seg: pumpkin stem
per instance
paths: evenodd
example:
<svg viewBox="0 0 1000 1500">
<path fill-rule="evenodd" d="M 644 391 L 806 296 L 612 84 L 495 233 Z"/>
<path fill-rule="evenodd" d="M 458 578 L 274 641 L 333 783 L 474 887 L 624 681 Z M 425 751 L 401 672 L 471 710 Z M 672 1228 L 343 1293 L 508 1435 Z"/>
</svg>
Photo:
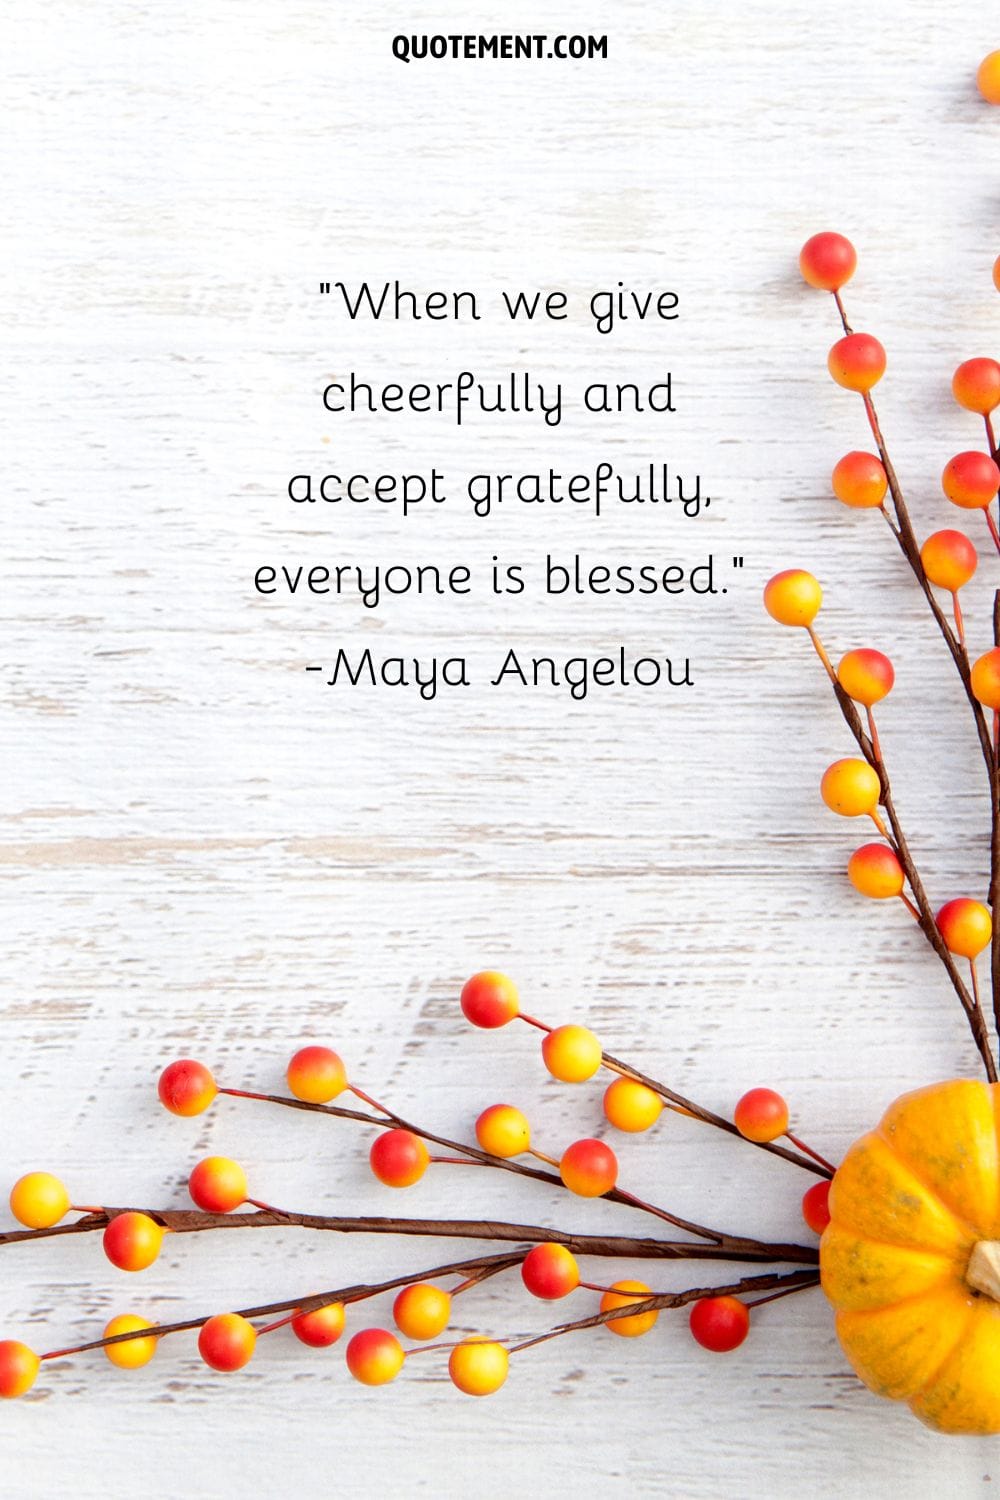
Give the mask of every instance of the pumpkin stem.
<svg viewBox="0 0 1000 1500">
<path fill-rule="evenodd" d="M 1000 1303 L 1000 1241 L 990 1240 L 982 1240 L 975 1244 L 971 1253 L 965 1275 L 966 1283 L 975 1290 L 990 1297 Z"/>
</svg>

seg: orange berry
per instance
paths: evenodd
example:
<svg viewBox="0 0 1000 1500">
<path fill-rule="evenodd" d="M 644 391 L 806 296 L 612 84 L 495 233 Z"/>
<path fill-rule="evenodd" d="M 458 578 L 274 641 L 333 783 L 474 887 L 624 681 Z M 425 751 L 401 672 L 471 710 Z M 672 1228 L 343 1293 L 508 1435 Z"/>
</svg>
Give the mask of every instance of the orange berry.
<svg viewBox="0 0 1000 1500">
<path fill-rule="evenodd" d="M 579 1267 L 575 1256 L 563 1245 L 553 1242 L 544 1242 L 536 1245 L 528 1252 L 521 1264 L 521 1277 L 526 1288 L 534 1296 L 543 1300 L 557 1300 L 569 1294 L 579 1286 L 580 1278 Z"/>
<path fill-rule="evenodd" d="M 817 1234 L 822 1234 L 830 1222 L 829 1197 L 831 1185 L 829 1181 L 820 1181 L 808 1189 L 802 1197 L 802 1213 L 807 1226 Z"/>
<path fill-rule="evenodd" d="M 218 1372 L 233 1372 L 244 1367 L 253 1356 L 257 1337 L 256 1330 L 248 1320 L 236 1313 L 221 1313 L 210 1318 L 201 1327 L 198 1338 L 198 1350 L 205 1363 Z"/>
<path fill-rule="evenodd" d="M 993 265 L 992 276 L 995 288 L 1000 292 L 1000 256 L 998 256 Z"/>
<path fill-rule="evenodd" d="M 859 848 L 851 855 L 847 869 L 849 880 L 862 895 L 878 900 L 896 897 L 902 893 L 905 879 L 903 869 L 894 850 L 884 844 L 870 843 Z"/>
<path fill-rule="evenodd" d="M 430 1283 L 415 1283 L 402 1289 L 394 1300 L 393 1317 L 397 1327 L 406 1337 L 416 1341 L 426 1341 L 438 1337 L 447 1326 L 451 1311 L 451 1297 L 448 1292 Z"/>
<path fill-rule="evenodd" d="M 158 1091 L 160 1100 L 169 1111 L 180 1116 L 189 1117 L 202 1113 L 213 1101 L 218 1091 L 216 1082 L 210 1070 L 201 1063 L 186 1058 L 172 1063 L 163 1072 L 159 1080 Z"/>
<path fill-rule="evenodd" d="M 770 579 L 764 590 L 764 604 L 767 611 L 777 622 L 787 626 L 809 627 L 819 610 L 822 602 L 822 590 L 816 578 L 810 573 L 801 569 L 789 569 L 780 572 Z"/>
<path fill-rule="evenodd" d="M 642 1132 L 650 1128 L 660 1116 L 663 1108 L 663 1101 L 659 1094 L 636 1080 L 620 1076 L 609 1085 L 603 1097 L 603 1110 L 606 1118 L 617 1129 L 630 1133 Z"/>
<path fill-rule="evenodd" d="M 693 1304 L 689 1316 L 689 1324 L 692 1335 L 701 1346 L 713 1352 L 729 1352 L 741 1345 L 747 1336 L 750 1325 L 750 1312 L 746 1304 L 731 1295 L 700 1299 Z"/>
<path fill-rule="evenodd" d="M 981 95 L 987 102 L 995 105 L 1000 103 L 1000 50 L 992 52 L 985 57 L 980 64 L 977 71 L 977 86 Z"/>
<path fill-rule="evenodd" d="M 359 1331 L 350 1339 L 346 1350 L 346 1361 L 351 1375 L 361 1383 L 371 1386 L 380 1386 L 391 1382 L 400 1373 L 405 1357 L 403 1347 L 390 1331 L 377 1328 L 370 1328 Z"/>
<path fill-rule="evenodd" d="M 789 1123 L 789 1113 L 787 1104 L 777 1092 L 768 1088 L 757 1087 L 749 1091 L 740 1098 L 734 1111 L 734 1122 L 741 1135 L 748 1140 L 758 1143 L 772 1142 L 785 1133 Z"/>
<path fill-rule="evenodd" d="M 143 1367 L 154 1357 L 158 1343 L 157 1335 L 146 1337 L 134 1337 L 116 1344 L 104 1346 L 104 1352 L 108 1360 L 117 1367 L 125 1369 L 135 1369 Z M 154 1325 L 137 1315 L 126 1314 L 113 1317 L 105 1327 L 102 1337 L 108 1338 L 127 1333 L 137 1333 L 145 1329 L 152 1329 Z"/>
<path fill-rule="evenodd" d="M 336 1343 L 343 1333 L 345 1322 L 345 1312 L 343 1304 L 331 1303 L 324 1306 L 296 1315 L 290 1325 L 293 1333 L 300 1342 L 310 1347 L 321 1348 L 328 1347 Z"/>
<path fill-rule="evenodd" d="M 43 1229 L 52 1227 L 62 1219 L 70 1206 L 69 1196 L 62 1182 L 52 1174 L 42 1171 L 35 1171 L 24 1175 L 14 1184 L 9 1196 L 9 1203 L 12 1214 L 21 1224 L 33 1229 Z"/>
<path fill-rule="evenodd" d="M 639 1303 L 653 1295 L 650 1287 L 641 1281 L 623 1280 L 614 1283 L 613 1288 L 603 1295 L 600 1304 L 600 1311 L 605 1312 Z M 644 1312 L 610 1320 L 604 1325 L 610 1332 L 622 1337 L 638 1337 L 649 1331 L 657 1322 L 659 1311 L 654 1309 Z"/>
<path fill-rule="evenodd" d="M 873 813 L 878 806 L 881 794 L 881 783 L 875 770 L 864 760 L 849 757 L 834 762 L 824 773 L 821 783 L 821 795 L 827 807 L 840 815 L 853 817 Z"/>
<path fill-rule="evenodd" d="M 326 1104 L 340 1095 L 348 1085 L 348 1080 L 345 1065 L 337 1053 L 323 1046 L 309 1045 L 297 1051 L 289 1062 L 286 1074 L 288 1085 L 293 1096 L 304 1102 Z"/>
<path fill-rule="evenodd" d="M 946 903 L 937 913 L 936 924 L 947 947 L 951 953 L 973 960 L 990 944 L 992 937 L 992 917 L 986 906 L 970 898 L 956 898 Z"/>
<path fill-rule="evenodd" d="M 873 508 L 882 505 L 888 486 L 887 475 L 880 459 L 869 452 L 854 450 L 844 455 L 834 467 L 831 478 L 834 493 L 841 502 L 852 508 Z"/>
<path fill-rule="evenodd" d="M 978 450 L 968 450 L 954 456 L 947 464 L 942 474 L 942 488 L 947 498 L 959 507 L 969 509 L 984 509 L 990 505 L 1000 487 L 1000 470 L 995 462 L 985 453 Z"/>
<path fill-rule="evenodd" d="M 584 1138 L 571 1144 L 562 1155 L 559 1168 L 563 1183 L 572 1193 L 588 1198 L 602 1196 L 614 1187 L 617 1179 L 618 1165 L 614 1152 L 602 1141 L 592 1138 Z"/>
<path fill-rule="evenodd" d="M 971 668 L 971 684 L 975 697 L 985 706 L 994 710 L 1000 710 L 1000 648 L 994 647 L 978 658 Z"/>
<path fill-rule="evenodd" d="M 244 1169 L 236 1161 L 220 1156 L 213 1156 L 204 1159 L 195 1166 L 190 1175 L 188 1187 L 190 1196 L 198 1208 L 211 1213 L 228 1213 L 246 1201 L 248 1196 L 248 1184 Z"/>
<path fill-rule="evenodd" d="M 862 393 L 868 392 L 883 376 L 886 366 L 885 350 L 879 341 L 871 335 L 864 333 L 852 333 L 838 340 L 832 347 L 828 356 L 828 369 L 835 382 L 847 389 Z"/>
<path fill-rule="evenodd" d="M 0 1398 L 13 1399 L 26 1393 L 34 1384 L 40 1365 L 40 1357 L 25 1344 L 15 1340 L 2 1340 L 0 1344 Z"/>
<path fill-rule="evenodd" d="M 499 1343 L 479 1338 L 470 1338 L 457 1345 L 451 1352 L 448 1365 L 449 1375 L 454 1385 L 465 1394 L 480 1397 L 495 1393 L 506 1381 L 509 1370 L 509 1356 L 507 1350 Z"/>
<path fill-rule="evenodd" d="M 962 532 L 946 529 L 933 534 L 924 542 L 920 555 L 924 569 L 930 582 L 953 593 L 966 584 L 975 573 L 978 563 L 978 553 L 972 542 Z"/>
<path fill-rule="evenodd" d="M 815 289 L 837 291 L 853 276 L 857 262 L 856 250 L 848 239 L 838 233 L 828 231 L 813 235 L 803 246 L 799 256 L 799 267 L 804 280 Z"/>
<path fill-rule="evenodd" d="M 967 360 L 958 366 L 952 379 L 952 389 L 955 399 L 962 407 L 982 415 L 990 414 L 1000 403 L 1000 364 L 993 358 L 979 357 Z"/>
<path fill-rule="evenodd" d="M 861 648 L 850 651 L 843 656 L 837 669 L 837 677 L 840 684 L 849 697 L 867 707 L 871 707 L 888 695 L 894 683 L 894 669 L 888 657 L 875 649 Z"/>
<path fill-rule="evenodd" d="M 384 1184 L 391 1187 L 402 1188 L 415 1184 L 424 1174 L 429 1163 L 429 1155 L 427 1147 L 423 1140 L 412 1132 L 404 1129 L 392 1129 L 378 1136 L 371 1146 L 369 1157 L 371 1169 L 376 1177 Z"/>
<path fill-rule="evenodd" d="M 590 1030 L 582 1026 L 569 1024 L 558 1027 L 545 1035 L 542 1044 L 542 1053 L 544 1064 L 551 1075 L 560 1081 L 577 1083 L 585 1081 L 593 1076 L 601 1066 L 602 1050 L 600 1042 Z"/>
<path fill-rule="evenodd" d="M 505 1025 L 519 1015 L 519 998 L 517 988 L 512 980 L 497 971 L 481 971 L 470 978 L 462 988 L 460 1004 L 464 1014 L 473 1025 L 488 1029 L 494 1029 Z"/>
<path fill-rule="evenodd" d="M 483 1151 L 504 1159 L 509 1159 L 527 1151 L 531 1143 L 530 1125 L 525 1115 L 514 1106 L 506 1104 L 495 1104 L 483 1111 L 476 1120 L 475 1131 L 477 1142 Z"/>
<path fill-rule="evenodd" d="M 137 1211 L 127 1211 L 112 1218 L 105 1229 L 103 1236 L 103 1248 L 108 1259 L 121 1270 L 135 1272 L 145 1269 L 158 1258 L 166 1230 L 148 1215 Z"/>
</svg>

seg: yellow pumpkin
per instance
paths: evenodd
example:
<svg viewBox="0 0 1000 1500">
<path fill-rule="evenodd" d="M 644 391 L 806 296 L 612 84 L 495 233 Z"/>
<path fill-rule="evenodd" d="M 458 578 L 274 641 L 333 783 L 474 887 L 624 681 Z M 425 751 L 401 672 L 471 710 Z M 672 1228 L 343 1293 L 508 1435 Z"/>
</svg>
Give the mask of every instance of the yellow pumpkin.
<svg viewBox="0 0 1000 1500">
<path fill-rule="evenodd" d="M 878 1127 L 851 1147 L 836 1174 L 830 1193 L 831 1222 L 822 1237 L 820 1253 L 822 1287 L 836 1311 L 837 1336 L 851 1365 L 870 1390 L 890 1399 L 905 1401 L 921 1420 L 943 1433 L 1000 1433 L 1000 1085 L 959 1079 L 933 1085 L 902 1096 L 887 1111 Z"/>
</svg>

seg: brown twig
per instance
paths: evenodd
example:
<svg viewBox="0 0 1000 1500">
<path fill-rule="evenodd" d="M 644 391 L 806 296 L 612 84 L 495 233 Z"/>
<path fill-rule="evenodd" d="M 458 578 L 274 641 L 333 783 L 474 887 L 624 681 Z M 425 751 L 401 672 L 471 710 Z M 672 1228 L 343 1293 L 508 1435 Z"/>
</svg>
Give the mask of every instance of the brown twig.
<svg viewBox="0 0 1000 1500">
<path fill-rule="evenodd" d="M 989 1082 L 997 1081 L 998 1074 L 982 1007 L 965 984 L 936 925 L 936 921 L 892 801 L 891 787 L 883 760 L 876 756 L 870 737 L 865 733 L 855 706 L 836 682 L 834 686 L 840 708 L 864 756 L 879 775 L 882 787 L 881 801 L 889 821 L 898 857 L 916 901 L 920 928 L 940 959 L 963 1008 Z M 863 399 L 868 420 L 888 482 L 896 524 L 890 527 L 917 581 L 950 652 L 971 708 L 990 785 L 992 823 L 994 828 L 1000 820 L 1000 784 L 998 780 L 997 757 L 983 710 L 973 691 L 968 653 L 938 604 L 920 557 L 920 550 L 898 478 L 892 465 L 872 397 L 865 391 Z M 840 295 L 834 297 L 845 333 L 851 333 Z M 994 879 L 1000 879 L 997 863 L 1000 858 L 1000 848 L 991 860 L 991 892 Z M 998 988 L 994 982 L 994 1005 L 996 1014 Z"/>
<path fill-rule="evenodd" d="M 281 1302 L 260 1305 L 240 1310 L 239 1315 L 246 1318 L 269 1317 L 282 1312 L 305 1313 L 336 1303 L 346 1304 L 361 1301 L 416 1282 L 456 1274 L 472 1273 L 478 1283 L 518 1264 L 524 1257 L 522 1252 L 500 1254 L 453 1262 L 393 1278 L 377 1284 L 359 1284 Z M 48 1352 L 41 1358 L 52 1359 L 103 1348 L 137 1338 L 154 1336 L 160 1338 L 170 1334 L 199 1328 L 213 1315 L 206 1314 L 197 1317 L 140 1329 Z"/>
<path fill-rule="evenodd" d="M 742 1135 L 735 1124 L 695 1103 L 634 1067 L 604 1051 L 602 1055 L 603 1060 L 621 1074 L 641 1083 L 673 1104 L 681 1111 L 773 1154 L 823 1178 L 829 1178 L 834 1174 L 825 1167 L 792 1150 L 772 1142 L 752 1142 Z"/>
<path fill-rule="evenodd" d="M 567 1191 L 559 1173 L 527 1166 L 514 1160 L 495 1156 L 469 1144 L 447 1138 L 409 1121 L 380 1104 L 381 1116 L 374 1116 L 342 1106 L 313 1104 L 289 1097 L 236 1089 L 220 1088 L 218 1093 L 357 1121 L 384 1129 L 388 1126 L 408 1131 L 424 1140 L 459 1153 L 468 1160 L 547 1183 Z M 726 1235 L 637 1198 L 624 1190 L 612 1188 L 602 1195 L 604 1199 L 649 1213 L 688 1233 L 719 1243 L 726 1239 Z"/>
<path fill-rule="evenodd" d="M 623 1317 L 638 1316 L 649 1311 L 676 1308 L 707 1297 L 736 1296 L 745 1293 L 781 1288 L 784 1294 L 813 1287 L 819 1284 L 819 1276 L 814 1272 L 799 1271 L 785 1274 L 772 1274 L 745 1278 L 725 1286 L 691 1288 L 677 1293 L 655 1295 L 582 1319 L 566 1323 L 544 1333 L 511 1345 L 510 1352 L 515 1353 L 538 1345 L 568 1333 L 598 1326 Z"/>
<path fill-rule="evenodd" d="M 24 1229 L 0 1233 L 0 1246 L 62 1235 L 102 1231 L 115 1216 L 132 1210 L 144 1213 L 169 1230 L 181 1234 L 247 1228 L 299 1227 L 316 1231 L 475 1239 L 498 1241 L 540 1243 L 556 1240 L 577 1254 L 603 1256 L 782 1261 L 814 1264 L 818 1258 L 817 1248 L 790 1243 L 774 1243 L 712 1231 L 712 1242 L 664 1241 L 646 1237 L 565 1233 L 555 1227 L 474 1219 L 414 1219 L 374 1216 L 329 1216 L 272 1209 L 227 1214 L 211 1213 L 195 1209 L 133 1209 L 106 1207 L 74 1222 L 45 1229 Z"/>
</svg>

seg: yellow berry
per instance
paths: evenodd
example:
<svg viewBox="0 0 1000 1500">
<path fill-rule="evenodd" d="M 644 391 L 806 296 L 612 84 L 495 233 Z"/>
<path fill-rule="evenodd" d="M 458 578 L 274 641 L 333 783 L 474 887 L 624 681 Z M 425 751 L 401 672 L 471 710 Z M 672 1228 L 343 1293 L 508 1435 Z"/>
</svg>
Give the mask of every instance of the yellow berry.
<svg viewBox="0 0 1000 1500">
<path fill-rule="evenodd" d="M 127 1369 L 141 1368 L 149 1363 L 156 1351 L 158 1338 L 154 1335 L 149 1337 L 135 1337 L 116 1344 L 105 1345 L 104 1352 L 108 1360 L 117 1367 Z M 155 1326 L 137 1315 L 126 1314 L 113 1317 L 105 1327 L 103 1337 L 108 1338 L 145 1329 L 151 1329 Z"/>
<path fill-rule="evenodd" d="M 764 590 L 764 602 L 766 610 L 777 622 L 787 626 L 809 627 L 819 611 L 822 601 L 822 590 L 816 578 L 810 573 L 801 569 L 790 569 L 779 573 L 770 579 Z"/>
<path fill-rule="evenodd" d="M 565 1082 L 582 1082 L 593 1076 L 601 1065 L 602 1051 L 600 1042 L 590 1030 L 578 1025 L 563 1025 L 546 1034 L 542 1044 L 542 1054 L 546 1068 L 553 1077 Z"/>
<path fill-rule="evenodd" d="M 449 1321 L 451 1308 L 451 1295 L 440 1288 L 428 1283 L 418 1283 L 405 1287 L 397 1296 L 393 1305 L 393 1317 L 397 1327 L 408 1338 L 419 1341 L 434 1339 L 444 1331 Z"/>
<path fill-rule="evenodd" d="M 525 1115 L 513 1105 L 497 1104 L 489 1107 L 480 1114 L 476 1121 L 475 1130 L 477 1141 L 482 1150 L 500 1158 L 509 1159 L 527 1151 L 531 1143 L 530 1125 Z"/>
<path fill-rule="evenodd" d="M 663 1102 L 659 1095 L 645 1085 L 627 1077 L 618 1077 L 609 1086 L 604 1095 L 603 1106 L 605 1116 L 612 1125 L 625 1132 L 635 1133 L 647 1130 L 656 1122 L 662 1112 Z"/>
<path fill-rule="evenodd" d="M 509 1357 L 506 1349 L 498 1343 L 476 1338 L 472 1338 L 461 1343 L 452 1350 L 448 1366 L 450 1378 L 457 1388 L 467 1394 L 480 1397 L 493 1394 L 503 1385 L 508 1375 Z"/>
<path fill-rule="evenodd" d="M 821 794 L 824 802 L 831 810 L 843 816 L 851 817 L 871 814 L 878 806 L 881 794 L 881 784 L 877 773 L 866 761 L 856 758 L 845 758 L 833 763 L 824 774 L 821 783 Z"/>
<path fill-rule="evenodd" d="M 20 1223 L 31 1229 L 44 1229 L 52 1227 L 60 1221 L 70 1207 L 69 1195 L 61 1181 L 52 1174 L 42 1171 L 35 1171 L 22 1176 L 11 1189 L 9 1200 L 11 1212 Z"/>
<path fill-rule="evenodd" d="M 651 1289 L 644 1282 L 633 1280 L 615 1282 L 612 1289 L 603 1295 L 600 1306 L 601 1313 L 639 1303 L 653 1295 Z M 604 1326 L 611 1332 L 623 1337 L 637 1337 L 649 1331 L 656 1323 L 659 1315 L 658 1310 L 654 1309 L 646 1312 L 609 1320 Z"/>
<path fill-rule="evenodd" d="M 980 64 L 977 73 L 977 86 L 981 95 L 987 102 L 995 105 L 1000 104 L 1000 49 L 987 55 Z"/>
</svg>

